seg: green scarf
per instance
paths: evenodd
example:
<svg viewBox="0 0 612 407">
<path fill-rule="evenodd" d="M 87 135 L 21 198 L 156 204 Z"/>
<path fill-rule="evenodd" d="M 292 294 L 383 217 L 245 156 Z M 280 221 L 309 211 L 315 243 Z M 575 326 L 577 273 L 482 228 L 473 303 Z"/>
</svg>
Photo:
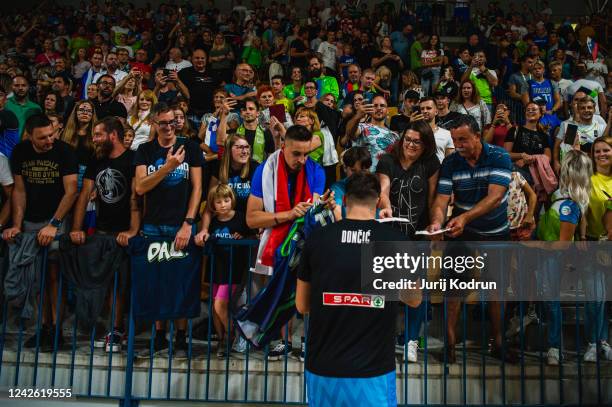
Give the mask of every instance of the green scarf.
<svg viewBox="0 0 612 407">
<path fill-rule="evenodd" d="M 264 129 L 258 125 L 255 131 L 255 136 L 252 148 L 253 152 L 252 157 L 256 162 L 261 163 L 263 162 L 265 153 L 265 140 Z M 237 134 L 244 137 L 246 129 L 245 129 L 244 125 L 240 125 L 236 131 Z"/>
</svg>

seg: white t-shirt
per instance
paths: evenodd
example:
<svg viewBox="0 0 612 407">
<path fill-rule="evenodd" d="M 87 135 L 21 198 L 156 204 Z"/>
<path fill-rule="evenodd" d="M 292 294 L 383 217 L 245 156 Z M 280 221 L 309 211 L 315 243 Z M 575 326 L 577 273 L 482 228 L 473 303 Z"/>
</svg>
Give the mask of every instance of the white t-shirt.
<svg viewBox="0 0 612 407">
<path fill-rule="evenodd" d="M 568 86 L 566 93 L 567 101 L 570 102 L 576 92 L 582 87 L 583 87 L 591 91 L 591 94 L 589 95 L 595 102 L 595 113 L 598 114 L 600 113 L 598 99 L 597 94 L 605 92 L 600 83 L 591 80 L 585 79 L 580 79 L 575 81 L 572 85 Z"/>
<path fill-rule="evenodd" d="M 323 62 L 324 66 L 330 69 L 335 70 L 336 68 L 336 64 L 337 46 L 327 41 L 323 41 L 318 47 L 317 51 L 322 55 Z"/>
<path fill-rule="evenodd" d="M 567 91 L 570 85 L 571 86 L 574 82 L 571 80 L 570 80 L 562 78 L 557 82 L 550 80 L 553 84 L 553 86 L 556 86 L 559 90 L 560 96 L 563 100 L 567 100 Z"/>
<path fill-rule="evenodd" d="M 13 184 L 14 182 L 8 158 L 4 154 L 0 153 L 0 185 L 4 186 L 8 186 Z"/>
<path fill-rule="evenodd" d="M 165 64 L 165 69 L 174 70 L 178 72 L 179 71 L 185 68 L 191 67 L 192 65 L 190 61 L 184 59 L 177 63 L 173 61 L 168 61 L 166 65 Z"/>
<path fill-rule="evenodd" d="M 578 126 L 577 135 L 580 145 L 593 143 L 596 138 L 603 135 L 605 131 L 607 123 L 598 115 L 594 115 L 591 124 L 578 123 L 572 120 L 567 120 L 562 122 L 558 133 L 557 134 L 556 138 L 561 141 L 560 150 L 561 148 L 561 155 L 570 150 L 573 147 L 563 142 L 566 132 L 568 124 L 574 124 Z"/>
<path fill-rule="evenodd" d="M 102 71 L 98 73 L 95 74 L 93 78 L 92 83 L 97 83 L 98 79 L 103 75 L 109 74 L 115 79 L 115 83 L 118 84 L 122 79 L 128 75 L 127 73 L 119 69 L 118 69 L 114 72 L 116 73 L 111 74 L 106 71 Z"/>
<path fill-rule="evenodd" d="M 446 151 L 448 149 L 454 149 L 454 145 L 452 140 L 450 131 L 437 126 L 437 130 L 434 132 L 434 136 L 436 144 L 436 155 L 440 163 L 444 160 Z"/>
</svg>

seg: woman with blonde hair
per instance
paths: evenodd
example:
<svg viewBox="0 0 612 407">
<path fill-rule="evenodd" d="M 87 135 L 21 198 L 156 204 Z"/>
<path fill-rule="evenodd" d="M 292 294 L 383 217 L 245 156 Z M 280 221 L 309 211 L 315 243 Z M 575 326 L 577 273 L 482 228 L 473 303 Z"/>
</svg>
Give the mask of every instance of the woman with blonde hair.
<svg viewBox="0 0 612 407">
<path fill-rule="evenodd" d="M 591 159 L 586 153 L 576 150 L 571 150 L 565 154 L 561 166 L 558 190 L 552 194 L 548 208 L 540 217 L 537 228 L 537 239 L 546 242 L 571 242 L 579 228 L 578 225 L 588 209 L 591 190 L 591 177 L 593 173 L 593 167 Z M 556 300 L 544 302 L 548 312 L 548 340 L 547 365 L 559 365 L 561 359 L 561 340 L 562 318 L 560 302 Z M 562 250 L 557 250 L 548 257 L 540 270 L 535 274 L 538 281 L 538 289 L 545 298 L 558 298 L 560 289 L 560 280 L 559 276 L 562 266 L 560 261 Z"/>
<path fill-rule="evenodd" d="M 186 117 L 186 112 L 183 108 L 178 105 L 173 105 L 172 108 L 174 112 L 176 121 L 175 130 L 177 137 L 184 137 L 190 139 L 196 139 L 197 135 L 195 131 L 191 128 L 190 121 Z"/>
<path fill-rule="evenodd" d="M 586 217 L 586 228 L 582 228 L 580 234 L 580 240 L 596 241 L 601 240 L 612 240 L 612 188 L 612 136 L 602 136 L 594 140 L 591 155 L 594 172 L 590 179 L 592 185 Z M 585 332 L 589 344 L 584 356 L 584 362 L 596 362 L 598 358 L 612 361 L 612 348 L 608 342 L 608 319 L 606 315 L 605 301 L 607 284 L 606 279 L 605 266 L 592 264 L 592 268 L 583 273 L 583 285 L 585 292 L 585 296 L 592 301 L 585 302 Z"/>
<path fill-rule="evenodd" d="M 134 129 L 135 136 L 130 149 L 136 151 L 139 145 L 150 140 L 151 136 L 151 109 L 157 102 L 157 98 L 152 90 L 144 90 L 139 93 L 137 101 L 132 107 L 127 120 L 128 124 Z"/>
<path fill-rule="evenodd" d="M 97 119 L 94 106 L 92 102 L 88 100 L 82 100 L 77 102 L 68 118 L 63 132 L 61 136 L 61 140 L 72 146 L 76 151 L 79 168 L 78 179 L 78 185 L 80 189 L 84 172 L 86 167 L 92 156 L 94 151 L 93 142 L 93 126 Z"/>
<path fill-rule="evenodd" d="M 138 76 L 131 72 L 124 78 L 118 83 L 113 93 L 113 97 L 119 102 L 123 104 L 128 112 L 132 109 L 137 100 L 137 96 L 141 93 L 142 87 L 142 76 L 140 75 Z"/>
</svg>

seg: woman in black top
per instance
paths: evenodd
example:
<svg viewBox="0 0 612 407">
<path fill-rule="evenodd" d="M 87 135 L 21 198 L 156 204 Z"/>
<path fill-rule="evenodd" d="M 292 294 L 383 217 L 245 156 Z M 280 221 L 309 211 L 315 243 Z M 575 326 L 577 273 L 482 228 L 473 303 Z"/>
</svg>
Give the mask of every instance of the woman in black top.
<svg viewBox="0 0 612 407">
<path fill-rule="evenodd" d="M 64 130 L 61 136 L 61 140 L 73 147 L 76 151 L 79 169 L 78 176 L 78 186 L 80 191 L 82 183 L 82 179 L 87 165 L 93 156 L 94 152 L 93 141 L 93 125 L 97 120 L 94 106 L 92 102 L 88 100 L 83 100 L 76 103 L 71 113 L 68 117 Z"/>
<path fill-rule="evenodd" d="M 391 152 L 382 156 L 377 166 L 376 172 L 379 176 L 381 185 L 381 218 L 397 217 L 406 219 L 408 221 L 393 223 L 399 228 L 411 239 L 419 228 L 427 225 L 429 221 L 428 209 L 433 204 L 438 178 L 438 172 L 440 165 L 435 153 L 436 149 L 435 139 L 431 128 L 424 120 L 417 120 L 409 124 L 399 141 L 394 145 Z"/>
<path fill-rule="evenodd" d="M 526 123 L 522 126 L 517 126 L 509 130 L 505 140 L 504 147 L 509 153 L 511 158 L 518 170 L 529 183 L 532 186 L 533 182 L 528 166 L 536 161 L 535 155 L 546 155 L 550 161 L 551 155 L 551 151 L 548 145 L 546 133 L 539 124 L 541 117 L 541 112 L 539 106 L 534 102 L 529 102 L 525 109 Z"/>
</svg>

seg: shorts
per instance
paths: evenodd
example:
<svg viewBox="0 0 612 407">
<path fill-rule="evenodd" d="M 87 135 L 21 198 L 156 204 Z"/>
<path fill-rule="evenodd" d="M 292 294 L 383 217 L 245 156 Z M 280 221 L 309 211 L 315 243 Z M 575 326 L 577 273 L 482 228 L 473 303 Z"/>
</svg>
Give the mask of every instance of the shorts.
<svg viewBox="0 0 612 407">
<path fill-rule="evenodd" d="M 213 289 L 212 293 L 213 295 L 213 299 L 218 300 L 230 301 L 229 288 L 229 284 L 213 284 Z M 232 284 L 232 291 L 231 295 L 232 299 L 235 299 L 239 288 L 239 284 Z"/>
<path fill-rule="evenodd" d="M 345 378 L 321 376 L 312 373 L 306 370 L 305 372 L 307 388 L 308 405 L 311 407 L 328 407 L 340 406 L 363 407 L 375 406 L 386 407 L 393 407 L 397 406 L 396 384 L 396 372 L 394 371 L 379 376 L 363 378 Z"/>
</svg>

